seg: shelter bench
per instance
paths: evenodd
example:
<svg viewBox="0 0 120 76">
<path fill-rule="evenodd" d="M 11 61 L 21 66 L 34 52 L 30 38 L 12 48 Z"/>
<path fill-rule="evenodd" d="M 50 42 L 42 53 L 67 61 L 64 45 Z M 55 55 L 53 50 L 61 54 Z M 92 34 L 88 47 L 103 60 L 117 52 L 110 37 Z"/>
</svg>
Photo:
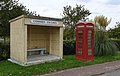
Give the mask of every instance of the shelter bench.
<svg viewBox="0 0 120 76">
<path fill-rule="evenodd" d="M 40 55 L 44 55 L 44 50 L 45 52 L 46 48 L 33 48 L 26 50 L 29 52 L 40 51 Z"/>
</svg>

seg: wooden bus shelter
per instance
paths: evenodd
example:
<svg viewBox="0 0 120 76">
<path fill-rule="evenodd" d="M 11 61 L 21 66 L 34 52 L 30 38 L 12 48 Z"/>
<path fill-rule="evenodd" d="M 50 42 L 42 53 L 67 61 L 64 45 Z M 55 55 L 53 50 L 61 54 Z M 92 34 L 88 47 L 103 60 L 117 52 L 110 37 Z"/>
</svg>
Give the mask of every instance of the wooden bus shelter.
<svg viewBox="0 0 120 76">
<path fill-rule="evenodd" d="M 36 17 L 23 15 L 11 20 L 10 21 L 10 57 L 9 61 L 23 65 L 26 65 L 39 63 L 48 61 L 52 61 L 62 59 L 63 55 L 63 24 L 61 19 L 46 17 Z"/>
</svg>

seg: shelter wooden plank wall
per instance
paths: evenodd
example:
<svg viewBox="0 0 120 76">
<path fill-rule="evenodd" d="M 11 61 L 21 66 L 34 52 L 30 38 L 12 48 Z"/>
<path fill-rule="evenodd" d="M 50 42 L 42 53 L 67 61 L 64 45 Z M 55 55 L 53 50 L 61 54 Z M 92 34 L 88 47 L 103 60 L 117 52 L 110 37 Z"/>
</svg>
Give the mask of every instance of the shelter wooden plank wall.
<svg viewBox="0 0 120 76">
<path fill-rule="evenodd" d="M 59 33 L 59 28 L 55 27 L 57 28 L 51 28 L 51 54 L 56 55 L 60 56 L 59 55 L 59 49 L 60 51 L 59 46 L 59 36 L 60 38 Z"/>
<path fill-rule="evenodd" d="M 59 56 L 60 50 L 62 51 L 62 49 L 59 48 L 61 48 L 60 45 L 61 45 L 60 42 L 60 34 L 59 36 L 60 32 L 60 28 L 58 27 L 52 27 L 44 26 L 46 27 L 42 26 L 33 25 L 35 26 L 32 25 L 31 27 L 29 24 L 28 29 L 28 41 L 27 39 L 28 43 L 28 49 L 31 48 L 46 48 L 46 52 L 49 52 L 50 54 L 57 55 Z"/>
<path fill-rule="evenodd" d="M 42 27 L 44 26 L 41 27 L 36 25 L 34 26 L 28 26 L 28 30 L 29 28 L 28 33 L 28 48 L 46 48 L 46 51 L 49 51 L 49 27 Z"/>
<path fill-rule="evenodd" d="M 10 51 L 11 57 L 12 58 L 13 58 L 19 61 L 24 62 L 26 61 L 25 55 L 26 57 L 25 53 L 26 55 L 26 51 L 25 48 L 26 50 L 25 45 L 26 47 L 25 40 L 25 33 L 26 35 L 25 31 L 28 29 L 24 28 L 28 26 L 24 26 L 24 19 L 18 19 L 20 20 L 16 20 L 16 21 L 11 23 L 10 30 L 11 35 L 10 38 L 10 47 L 11 53 Z"/>
</svg>

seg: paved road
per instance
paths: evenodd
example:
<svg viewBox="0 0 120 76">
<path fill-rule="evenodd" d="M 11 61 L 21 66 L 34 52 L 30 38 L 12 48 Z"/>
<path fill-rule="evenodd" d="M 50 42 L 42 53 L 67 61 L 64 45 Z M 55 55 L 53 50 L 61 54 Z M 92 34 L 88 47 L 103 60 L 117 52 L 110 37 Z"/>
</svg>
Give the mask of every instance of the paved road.
<svg viewBox="0 0 120 76">
<path fill-rule="evenodd" d="M 120 68 L 119 70 L 115 70 L 109 73 L 106 73 L 98 76 L 120 76 Z"/>
<path fill-rule="evenodd" d="M 99 64 L 83 67 L 75 68 L 61 71 L 49 74 L 41 75 L 42 76 L 101 76 L 99 75 L 104 76 L 120 76 L 120 72 L 119 74 L 120 70 L 117 69 L 120 69 L 120 60 L 118 61 L 109 62 L 105 63 Z M 115 73 L 117 75 L 112 75 Z"/>
</svg>

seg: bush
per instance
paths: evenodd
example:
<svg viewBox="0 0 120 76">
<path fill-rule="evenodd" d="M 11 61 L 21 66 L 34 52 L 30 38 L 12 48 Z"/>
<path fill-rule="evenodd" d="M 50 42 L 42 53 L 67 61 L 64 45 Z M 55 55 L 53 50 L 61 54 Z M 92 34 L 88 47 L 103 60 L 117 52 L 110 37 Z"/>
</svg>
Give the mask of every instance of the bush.
<svg viewBox="0 0 120 76">
<path fill-rule="evenodd" d="M 120 52 L 120 39 L 114 39 L 110 40 L 116 42 L 119 50 Z"/>
<path fill-rule="evenodd" d="M 66 55 L 71 54 L 75 54 L 76 43 L 75 40 L 64 40 L 63 43 L 63 54 Z"/>
<path fill-rule="evenodd" d="M 107 37 L 107 33 L 104 31 L 96 31 L 95 34 L 95 43 L 94 48 L 96 57 L 97 56 L 104 56 L 113 55 L 117 52 L 115 51 L 118 51 L 117 43 L 111 40 L 107 40 L 110 38 Z"/>
<path fill-rule="evenodd" d="M 1 42 L 0 45 L 0 60 L 2 60 L 6 59 L 10 57 L 10 47 L 9 43 L 5 43 Z"/>
</svg>

